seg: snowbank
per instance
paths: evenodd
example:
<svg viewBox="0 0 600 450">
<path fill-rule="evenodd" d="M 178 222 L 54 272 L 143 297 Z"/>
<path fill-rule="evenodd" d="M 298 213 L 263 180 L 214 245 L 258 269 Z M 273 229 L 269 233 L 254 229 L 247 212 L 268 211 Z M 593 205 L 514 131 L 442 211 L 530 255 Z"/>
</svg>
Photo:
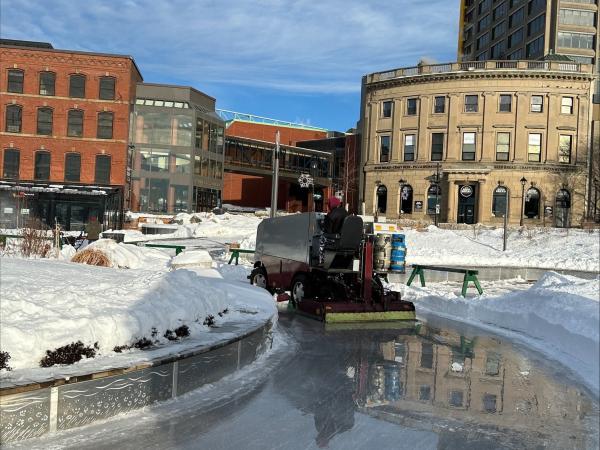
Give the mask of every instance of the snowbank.
<svg viewBox="0 0 600 450">
<path fill-rule="evenodd" d="M 188 250 L 190 251 L 185 251 L 176 256 L 172 259 L 171 264 L 173 268 L 180 268 L 189 266 L 192 267 L 211 268 L 213 261 L 208 251 L 204 250 Z"/>
<path fill-rule="evenodd" d="M 47 349 L 53 349 L 80 340 L 87 346 L 97 342 L 100 348 L 95 360 L 79 361 L 83 374 L 95 362 L 118 367 L 128 355 L 120 355 L 113 352 L 113 347 L 129 344 L 142 337 L 150 338 L 154 327 L 157 331 L 155 338 L 161 345 L 168 342 L 163 336 L 167 329 L 172 330 L 184 324 L 190 328 L 190 339 L 210 339 L 212 329 L 202 324 L 207 315 L 214 315 L 217 325 L 232 321 L 253 323 L 271 318 L 277 311 L 273 300 L 264 290 L 245 284 L 228 282 L 215 276 L 205 277 L 184 269 L 169 272 L 163 268 L 122 270 L 50 260 L 27 260 L 15 258 L 2 258 L 0 277 L 1 312 L 0 317 L 0 336 L 1 350 L 9 352 L 12 357 L 8 364 L 16 370 L 2 375 L 19 378 L 19 369 L 36 368 Z M 127 245 L 115 245 L 98 241 L 95 245 L 103 249 L 109 248 L 113 257 L 120 258 L 127 251 L 131 251 L 128 261 L 136 261 L 137 250 L 150 251 Z M 228 309 L 221 318 L 218 313 Z"/>
<path fill-rule="evenodd" d="M 502 251 L 503 229 L 455 230 L 444 230 L 430 225 L 425 232 L 407 229 L 400 232 L 406 234 L 407 264 L 421 264 L 487 266 L 522 267 L 533 267 L 551 269 L 593 271 L 600 271 L 600 237 L 597 231 L 593 233 L 587 231 L 571 229 L 567 230 L 550 228 L 524 229 L 520 231 L 516 229 L 509 230 L 507 252 Z"/>
<path fill-rule="evenodd" d="M 417 288 L 402 286 L 396 286 L 403 294 L 404 299 L 415 302 L 418 313 L 428 312 L 445 317 L 489 327 L 500 333 L 508 334 L 524 341 L 532 347 L 565 364 L 583 379 L 585 383 L 597 393 L 599 389 L 600 315 L 600 278 L 593 280 L 585 280 L 552 272 L 548 272 L 529 289 L 497 296 L 482 295 L 478 297 L 464 298 L 452 293 L 445 293 L 435 288 Z"/>
<path fill-rule="evenodd" d="M 88 245 L 85 249 L 94 249 L 102 251 L 112 262 L 112 267 L 136 269 L 142 268 L 157 269 L 163 269 L 167 267 L 171 259 L 167 254 L 159 250 L 146 247 L 140 247 L 130 244 L 118 243 L 110 239 L 101 239 Z"/>
</svg>

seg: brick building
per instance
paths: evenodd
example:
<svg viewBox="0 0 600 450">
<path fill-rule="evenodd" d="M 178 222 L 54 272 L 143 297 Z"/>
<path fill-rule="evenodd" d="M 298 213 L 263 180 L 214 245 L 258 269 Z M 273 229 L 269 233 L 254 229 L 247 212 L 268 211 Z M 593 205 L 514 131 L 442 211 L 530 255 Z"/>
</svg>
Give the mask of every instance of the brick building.
<svg viewBox="0 0 600 450">
<path fill-rule="evenodd" d="M 11 227 L 24 223 L 28 216 L 37 216 L 51 226 L 57 221 L 66 229 L 81 229 L 91 216 L 95 216 L 108 227 L 118 226 L 121 221 L 120 214 L 128 192 L 129 120 L 133 105 L 137 83 L 142 81 L 142 76 L 132 57 L 128 56 L 53 49 L 50 44 L 2 40 L 0 44 L 0 176 L 0 226 Z"/>
</svg>

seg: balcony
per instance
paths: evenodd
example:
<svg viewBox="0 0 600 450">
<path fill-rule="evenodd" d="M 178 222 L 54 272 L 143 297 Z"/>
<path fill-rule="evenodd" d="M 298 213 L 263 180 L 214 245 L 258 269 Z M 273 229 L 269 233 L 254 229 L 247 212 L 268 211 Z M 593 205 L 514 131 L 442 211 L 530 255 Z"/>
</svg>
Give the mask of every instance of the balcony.
<svg viewBox="0 0 600 450">
<path fill-rule="evenodd" d="M 459 72 L 488 71 L 508 70 L 513 71 L 535 71 L 556 72 L 579 73 L 592 75 L 593 71 L 593 65 L 574 62 L 556 61 L 529 61 L 525 60 L 515 61 L 491 61 L 478 61 L 447 63 L 442 64 L 422 65 L 404 68 L 400 68 L 388 71 L 374 73 L 367 75 L 367 84 L 394 79 L 398 79 L 422 75 Z"/>
</svg>

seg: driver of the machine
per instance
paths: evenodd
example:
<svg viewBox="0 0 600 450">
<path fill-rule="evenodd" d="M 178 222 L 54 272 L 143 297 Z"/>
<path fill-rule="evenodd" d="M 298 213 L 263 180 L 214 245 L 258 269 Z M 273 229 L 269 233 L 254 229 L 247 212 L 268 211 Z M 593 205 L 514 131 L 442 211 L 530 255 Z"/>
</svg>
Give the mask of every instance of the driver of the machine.
<svg viewBox="0 0 600 450">
<path fill-rule="evenodd" d="M 348 215 L 348 213 L 342 205 L 340 199 L 334 196 L 328 198 L 329 213 L 325 216 L 323 226 L 323 230 L 325 234 L 340 234 L 344 220 Z"/>
</svg>

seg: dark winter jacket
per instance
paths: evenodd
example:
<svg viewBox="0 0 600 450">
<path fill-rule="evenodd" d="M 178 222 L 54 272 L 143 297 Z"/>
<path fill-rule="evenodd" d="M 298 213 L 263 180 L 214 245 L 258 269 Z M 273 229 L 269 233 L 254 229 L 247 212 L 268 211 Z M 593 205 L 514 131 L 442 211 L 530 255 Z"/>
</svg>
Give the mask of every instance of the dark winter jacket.
<svg viewBox="0 0 600 450">
<path fill-rule="evenodd" d="M 348 216 L 348 212 L 341 206 L 330 211 L 326 216 L 324 220 L 324 232 L 327 234 L 340 234 L 344 220 Z"/>
</svg>

